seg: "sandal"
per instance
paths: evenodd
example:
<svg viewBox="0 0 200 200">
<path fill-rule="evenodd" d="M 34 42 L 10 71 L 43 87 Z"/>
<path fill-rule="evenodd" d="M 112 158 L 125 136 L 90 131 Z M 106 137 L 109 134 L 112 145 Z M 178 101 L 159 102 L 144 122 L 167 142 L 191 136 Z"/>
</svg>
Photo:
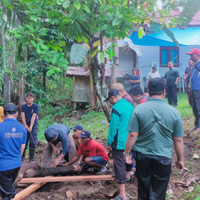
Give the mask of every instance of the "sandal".
<svg viewBox="0 0 200 200">
<path fill-rule="evenodd" d="M 97 175 L 101 175 L 106 173 L 107 171 L 107 169 L 102 168 L 99 170 L 100 171 L 95 174 Z"/>
</svg>

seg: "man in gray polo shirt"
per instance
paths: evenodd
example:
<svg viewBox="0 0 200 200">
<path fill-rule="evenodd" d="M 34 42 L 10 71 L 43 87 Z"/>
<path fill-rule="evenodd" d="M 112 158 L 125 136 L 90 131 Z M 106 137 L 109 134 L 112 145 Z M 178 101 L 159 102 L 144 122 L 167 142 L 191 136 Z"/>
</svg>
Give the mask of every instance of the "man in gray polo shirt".
<svg viewBox="0 0 200 200">
<path fill-rule="evenodd" d="M 164 80 L 160 78 L 156 78 L 149 81 L 149 90 L 150 100 L 147 102 L 136 107 L 129 122 L 128 129 L 130 131 L 127 139 L 125 153 L 125 158 L 127 163 L 132 162 L 130 154 L 133 146 L 133 151 L 136 162 L 136 173 L 138 181 L 138 200 L 150 199 L 159 200 L 164 200 L 171 172 L 171 167 L 172 147 L 174 142 L 177 159 L 176 165 L 178 169 L 183 169 L 184 167 L 183 157 L 184 153 L 183 136 L 184 134 L 182 126 L 182 121 L 179 112 L 174 108 L 167 104 L 164 99 L 165 95 L 165 89 L 166 85 Z"/>
</svg>

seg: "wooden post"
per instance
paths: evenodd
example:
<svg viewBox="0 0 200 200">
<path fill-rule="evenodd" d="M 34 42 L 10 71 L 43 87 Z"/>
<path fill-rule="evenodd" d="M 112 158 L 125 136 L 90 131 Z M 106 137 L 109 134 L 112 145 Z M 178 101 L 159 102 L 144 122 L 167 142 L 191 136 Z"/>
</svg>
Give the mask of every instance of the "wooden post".
<svg viewBox="0 0 200 200">
<path fill-rule="evenodd" d="M 47 183 L 44 182 L 40 182 L 42 183 L 35 183 L 31 185 L 25 189 L 15 195 L 14 200 L 20 200 L 24 198 L 39 188 L 45 184 Z"/>
<path fill-rule="evenodd" d="M 95 100 L 94 97 L 95 99 L 94 91 L 93 82 L 92 75 L 90 75 L 90 103 L 92 108 L 96 107 L 95 106 Z"/>
<path fill-rule="evenodd" d="M 6 103 L 10 103 L 11 101 L 10 85 L 10 77 L 9 73 L 5 72 L 4 75 L 4 102 Z"/>
<path fill-rule="evenodd" d="M 51 176 L 45 177 L 28 178 L 23 178 L 18 182 L 19 184 L 24 183 L 34 183 L 51 182 L 74 182 L 85 181 L 83 182 L 92 181 L 109 180 L 114 180 L 114 176 L 113 178 L 112 175 L 89 175 L 87 176 L 65 176 L 49 177 Z"/>
<path fill-rule="evenodd" d="M 19 81 L 19 101 L 25 100 L 24 99 L 24 80 L 23 75 L 22 75 Z"/>
</svg>

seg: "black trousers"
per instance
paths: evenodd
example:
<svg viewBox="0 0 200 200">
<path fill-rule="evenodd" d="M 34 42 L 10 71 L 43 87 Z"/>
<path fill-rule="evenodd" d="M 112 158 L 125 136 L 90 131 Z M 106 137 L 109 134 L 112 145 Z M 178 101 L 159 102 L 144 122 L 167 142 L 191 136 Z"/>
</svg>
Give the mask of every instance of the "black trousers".
<svg viewBox="0 0 200 200">
<path fill-rule="evenodd" d="M 136 164 L 136 174 L 138 181 L 138 200 L 165 200 L 166 192 L 170 176 L 171 170 L 171 159 L 165 157 L 157 156 L 146 155 L 136 152 L 134 158 L 135 156 Z"/>
<path fill-rule="evenodd" d="M 8 200 L 13 199 L 16 193 L 14 185 L 14 182 L 18 174 L 18 172 L 20 168 L 17 168 L 13 169 L 4 171 L 0 171 L 0 192 L 3 199 L 4 200 Z"/>
<path fill-rule="evenodd" d="M 195 90 L 191 91 L 191 101 L 193 112 L 195 119 L 195 120 L 194 124 L 196 128 L 200 128 L 200 90 Z"/>
<path fill-rule="evenodd" d="M 167 95 L 168 103 L 171 105 L 177 106 L 177 86 L 175 85 L 171 86 L 167 86 L 166 91 L 167 89 Z"/>
<path fill-rule="evenodd" d="M 126 182 L 126 164 L 124 158 L 124 153 L 123 155 L 124 150 L 118 150 L 114 148 L 112 148 L 112 154 L 114 162 L 114 167 L 115 177 L 115 181 L 120 184 L 122 184 Z"/>
</svg>

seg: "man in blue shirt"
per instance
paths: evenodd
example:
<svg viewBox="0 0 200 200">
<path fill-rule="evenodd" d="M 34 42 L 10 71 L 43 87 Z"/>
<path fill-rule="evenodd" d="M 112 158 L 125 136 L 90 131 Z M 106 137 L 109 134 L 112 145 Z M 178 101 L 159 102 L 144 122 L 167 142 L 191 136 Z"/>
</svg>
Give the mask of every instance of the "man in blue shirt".
<svg viewBox="0 0 200 200">
<path fill-rule="evenodd" d="M 133 70 L 133 74 L 130 79 L 131 86 L 133 87 L 138 86 L 140 86 L 140 77 L 141 76 L 137 75 L 137 71 L 134 69 Z"/>
<path fill-rule="evenodd" d="M 191 61 L 192 59 L 195 63 L 195 65 L 194 65 L 191 77 L 191 100 L 193 112 L 195 118 L 194 127 L 193 129 L 197 129 L 196 132 L 199 133 L 200 133 L 200 50 L 196 48 L 195 47 L 192 51 L 187 53 L 187 55 L 190 55 Z"/>
<path fill-rule="evenodd" d="M 63 158 L 67 161 L 69 161 L 75 156 L 77 151 L 75 145 L 72 135 L 70 132 L 70 128 L 62 124 L 56 123 L 53 124 L 44 131 L 45 137 L 48 142 L 47 146 L 45 149 L 43 161 L 42 165 L 45 166 L 51 166 L 56 167 L 61 162 Z M 62 151 L 60 154 L 56 146 L 61 141 L 63 150 Z M 59 154 L 58 157 L 52 162 L 52 152 L 55 155 Z"/>
<path fill-rule="evenodd" d="M 26 104 L 23 104 L 21 107 L 21 112 L 22 120 L 23 124 L 27 131 L 27 140 L 25 150 L 23 156 L 24 158 L 25 156 L 25 152 L 29 141 L 29 161 L 32 162 L 34 161 L 34 156 L 35 150 L 37 146 L 38 140 L 38 119 L 39 107 L 38 105 L 34 103 L 34 96 L 33 94 L 29 92 L 26 96 Z"/>
<path fill-rule="evenodd" d="M 4 200 L 8 200 L 13 199 L 16 193 L 14 185 L 14 182 L 16 178 L 21 165 L 21 157 L 23 153 L 25 147 L 26 139 L 27 135 L 26 130 L 22 124 L 21 124 L 16 120 L 17 116 L 17 107 L 15 104 L 9 103 L 4 106 L 4 110 L 5 120 L 1 123 L 0 124 L 0 191 L 1 195 Z"/>
</svg>

